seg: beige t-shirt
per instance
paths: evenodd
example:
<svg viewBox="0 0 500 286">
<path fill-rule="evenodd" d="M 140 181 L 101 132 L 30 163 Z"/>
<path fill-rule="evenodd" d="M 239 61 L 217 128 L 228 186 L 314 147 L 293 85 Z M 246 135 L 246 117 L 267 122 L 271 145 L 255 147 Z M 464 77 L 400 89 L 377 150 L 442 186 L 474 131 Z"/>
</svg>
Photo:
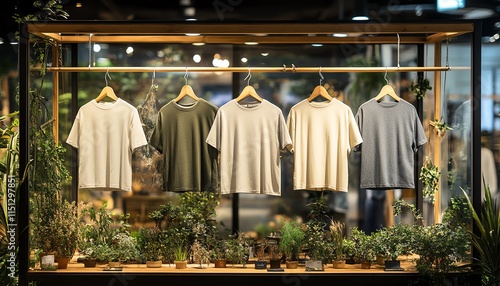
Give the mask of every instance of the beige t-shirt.
<svg viewBox="0 0 500 286">
<path fill-rule="evenodd" d="M 148 143 L 143 130 L 137 109 L 121 99 L 113 102 L 97 102 L 93 100 L 82 106 L 79 110 L 67 139 L 67 143 L 74 147 L 79 149 L 79 181 L 78 185 L 79 189 L 116 190 L 132 191 L 132 154 L 135 149 Z"/>
<path fill-rule="evenodd" d="M 241 104 L 233 99 L 219 108 L 208 136 L 206 142 L 220 151 L 220 165 L 221 187 L 221 194 L 240 193 L 265 194 L 279 196 L 281 192 L 280 151 L 292 144 L 281 109 L 266 100 L 258 104 Z"/>
<path fill-rule="evenodd" d="M 325 190 L 347 192 L 348 186 L 348 159 L 351 149 L 363 142 L 350 107 L 336 99 L 323 102 L 311 102 L 306 99 L 293 106 L 290 111 L 287 120 L 287 124 L 292 140 L 294 148 L 294 175 L 293 182 L 295 190 L 315 190 L 320 191 Z"/>
</svg>

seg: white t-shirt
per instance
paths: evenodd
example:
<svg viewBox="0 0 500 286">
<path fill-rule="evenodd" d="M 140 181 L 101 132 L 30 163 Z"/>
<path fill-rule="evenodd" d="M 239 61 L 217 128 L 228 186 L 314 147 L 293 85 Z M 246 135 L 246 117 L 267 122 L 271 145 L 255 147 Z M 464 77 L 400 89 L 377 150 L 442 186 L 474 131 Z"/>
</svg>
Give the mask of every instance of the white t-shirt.
<svg viewBox="0 0 500 286">
<path fill-rule="evenodd" d="M 240 193 L 265 194 L 279 196 L 281 192 L 280 151 L 292 144 L 281 109 L 266 100 L 258 104 L 241 105 L 234 99 L 219 108 L 208 136 L 206 142 L 220 151 L 221 194 Z"/>
<path fill-rule="evenodd" d="M 351 149 L 363 142 L 360 133 L 350 107 L 336 99 L 330 101 L 316 102 L 305 99 L 293 106 L 290 110 L 287 120 L 287 124 L 292 140 L 294 148 L 294 173 L 293 184 L 295 190 L 315 190 L 320 191 L 325 190 L 347 192 L 348 188 L 348 159 Z"/>
<path fill-rule="evenodd" d="M 67 139 L 67 143 L 74 147 L 79 149 L 79 181 L 78 185 L 79 189 L 118 190 L 131 191 L 132 181 L 132 153 L 136 148 L 147 144 L 147 142 L 138 113 L 136 108 L 119 98 L 116 102 L 97 102 L 93 100 L 82 106 L 79 110 Z"/>
</svg>

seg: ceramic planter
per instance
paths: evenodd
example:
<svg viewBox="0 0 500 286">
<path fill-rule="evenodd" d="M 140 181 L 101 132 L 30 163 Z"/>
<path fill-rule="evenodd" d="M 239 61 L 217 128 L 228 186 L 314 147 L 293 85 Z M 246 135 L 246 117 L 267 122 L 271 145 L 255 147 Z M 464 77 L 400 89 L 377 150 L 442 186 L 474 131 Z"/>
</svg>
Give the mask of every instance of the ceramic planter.
<svg viewBox="0 0 500 286">
<path fill-rule="evenodd" d="M 298 261 L 287 261 L 286 264 L 286 268 L 289 269 L 294 269 L 298 268 Z"/>
<path fill-rule="evenodd" d="M 161 268 L 162 264 L 162 261 L 160 260 L 156 260 L 158 261 L 146 261 L 146 266 L 149 268 Z"/>
<path fill-rule="evenodd" d="M 176 269 L 183 269 L 187 268 L 187 261 L 174 261 L 174 262 Z"/>
<path fill-rule="evenodd" d="M 59 269 L 67 269 L 68 264 L 71 259 L 70 257 L 58 257 L 57 262 L 58 266 L 56 267 Z"/>
<path fill-rule="evenodd" d="M 89 268 L 96 267 L 97 261 L 97 259 L 93 258 L 88 258 L 83 260 L 84 267 Z"/>
<path fill-rule="evenodd" d="M 361 261 L 361 269 L 370 269 L 371 265 L 371 262 L 367 261 L 363 261 L 362 263 Z"/>
<path fill-rule="evenodd" d="M 346 261 L 344 260 L 340 260 L 342 261 L 332 261 L 332 267 L 335 269 L 345 269 Z"/>
</svg>

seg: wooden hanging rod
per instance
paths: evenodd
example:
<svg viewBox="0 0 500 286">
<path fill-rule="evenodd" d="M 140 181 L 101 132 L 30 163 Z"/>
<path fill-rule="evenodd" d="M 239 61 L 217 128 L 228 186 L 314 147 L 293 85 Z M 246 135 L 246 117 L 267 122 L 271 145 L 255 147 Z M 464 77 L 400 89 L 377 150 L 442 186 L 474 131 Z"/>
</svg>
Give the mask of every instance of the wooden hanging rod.
<svg viewBox="0 0 500 286">
<path fill-rule="evenodd" d="M 319 67 L 234 67 L 223 68 L 211 67 L 186 67 L 159 67 L 50 67 L 45 69 L 48 72 L 187 72 L 249 72 L 249 68 L 251 72 L 320 72 Z M 461 67 L 321 67 L 321 72 L 331 73 L 364 72 L 420 72 L 429 71 L 433 72 L 455 70 L 470 70 L 471 67 L 463 66 Z M 41 71 L 41 68 L 32 68 L 31 71 Z"/>
</svg>

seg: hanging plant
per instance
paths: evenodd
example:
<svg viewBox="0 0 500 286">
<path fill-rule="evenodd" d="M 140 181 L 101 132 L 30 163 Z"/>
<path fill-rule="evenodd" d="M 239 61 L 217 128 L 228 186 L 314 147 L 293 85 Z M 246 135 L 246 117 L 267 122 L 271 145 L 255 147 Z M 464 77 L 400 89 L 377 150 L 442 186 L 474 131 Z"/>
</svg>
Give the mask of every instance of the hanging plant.
<svg viewBox="0 0 500 286">
<path fill-rule="evenodd" d="M 441 173 L 436 165 L 435 166 L 428 156 L 426 156 L 425 161 L 422 167 L 419 179 L 423 185 L 423 193 L 424 197 L 428 197 L 433 204 L 435 200 L 435 194 L 438 189 L 439 180 Z"/>
<path fill-rule="evenodd" d="M 447 126 L 445 122 L 443 121 L 442 120 L 444 118 L 440 118 L 442 119 L 440 120 L 436 119 L 435 120 L 430 122 L 429 124 L 435 129 L 440 139 L 443 138 L 446 133 L 446 131 L 450 130 L 454 130 L 451 127 Z"/>
<path fill-rule="evenodd" d="M 409 90 L 415 95 L 417 99 L 422 99 L 424 98 L 426 93 L 428 90 L 432 90 L 432 88 L 428 79 L 426 78 L 422 78 L 416 82 L 412 82 L 409 87 Z"/>
</svg>

